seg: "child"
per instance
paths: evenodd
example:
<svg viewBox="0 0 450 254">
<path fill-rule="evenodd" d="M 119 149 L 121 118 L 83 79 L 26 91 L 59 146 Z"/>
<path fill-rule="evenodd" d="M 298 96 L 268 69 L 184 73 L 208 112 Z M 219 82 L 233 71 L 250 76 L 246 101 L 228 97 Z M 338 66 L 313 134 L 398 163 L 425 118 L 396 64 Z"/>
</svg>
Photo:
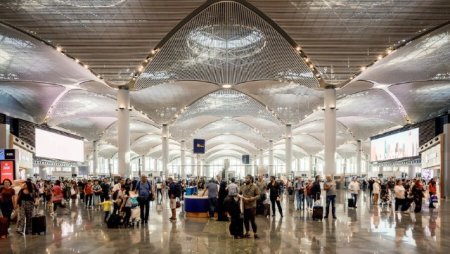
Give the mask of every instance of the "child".
<svg viewBox="0 0 450 254">
<path fill-rule="evenodd" d="M 106 223 L 111 211 L 111 208 L 113 204 L 113 201 L 111 201 L 109 196 L 107 196 L 106 198 L 105 196 L 105 201 L 99 204 L 103 206 L 103 210 L 105 215 L 104 220 L 105 224 Z"/>
</svg>

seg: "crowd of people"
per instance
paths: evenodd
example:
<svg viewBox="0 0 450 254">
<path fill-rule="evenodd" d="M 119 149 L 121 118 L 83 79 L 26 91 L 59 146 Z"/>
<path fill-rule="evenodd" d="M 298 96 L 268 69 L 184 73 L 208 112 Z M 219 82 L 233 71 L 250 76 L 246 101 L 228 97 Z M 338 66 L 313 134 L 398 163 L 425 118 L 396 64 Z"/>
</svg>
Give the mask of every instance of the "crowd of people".
<svg viewBox="0 0 450 254">
<path fill-rule="evenodd" d="M 177 181 L 170 177 L 163 181 L 159 179 L 149 179 L 144 175 L 137 179 L 116 178 L 114 183 L 109 178 L 99 179 L 62 180 L 50 181 L 38 180 L 34 183 L 30 178 L 26 181 L 18 180 L 4 180 L 0 192 L 0 217 L 5 218 L 9 224 L 16 221 L 16 232 L 21 235 L 30 233 L 32 217 L 39 206 L 46 208 L 53 219 L 57 214 L 59 209 L 68 214 L 68 205 L 71 200 L 79 200 L 78 205 L 90 210 L 103 211 L 105 224 L 109 227 L 128 227 L 136 223 L 147 224 L 149 220 L 150 202 L 155 201 L 159 206 L 166 198 L 171 211 L 169 220 L 173 222 L 177 220 L 176 209 L 180 207 L 186 187 L 197 186 L 200 194 L 208 196 L 210 219 L 214 218 L 217 212 L 219 221 L 230 221 L 230 234 L 236 238 L 258 237 L 255 216 L 259 215 L 276 217 L 276 209 L 281 217 L 285 216 L 281 204 L 284 196 L 294 203 L 295 210 L 313 212 L 313 207 L 321 205 L 321 194 L 325 194 L 325 211 L 322 219 L 327 219 L 331 213 L 332 218 L 336 220 L 336 183 L 329 174 L 323 182 L 320 175 L 311 180 L 300 177 L 290 180 L 281 180 L 272 175 L 268 180 L 261 175 L 256 179 L 248 174 L 242 182 L 235 179 L 222 180 L 220 176 L 211 179 L 199 178 Z M 429 208 L 433 210 L 438 199 L 436 182 L 433 178 L 426 184 L 420 179 L 397 179 L 392 178 L 383 180 L 372 178 L 368 180 L 353 178 L 347 188 L 353 202 L 349 202 L 349 207 L 357 208 L 358 196 L 362 190 L 368 190 L 373 205 L 391 206 L 393 199 L 395 203 L 394 211 L 408 212 L 412 203 L 416 213 L 421 211 L 423 198 L 426 190 L 429 197 Z M 4 238 L 8 234 L 0 231 L 0 237 Z"/>
</svg>

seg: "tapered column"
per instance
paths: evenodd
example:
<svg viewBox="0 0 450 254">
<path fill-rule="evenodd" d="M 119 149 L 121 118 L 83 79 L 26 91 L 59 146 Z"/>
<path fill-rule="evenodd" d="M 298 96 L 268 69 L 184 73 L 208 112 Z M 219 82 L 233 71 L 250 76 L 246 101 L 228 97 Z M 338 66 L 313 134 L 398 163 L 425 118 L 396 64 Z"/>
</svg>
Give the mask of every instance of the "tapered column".
<svg viewBox="0 0 450 254">
<path fill-rule="evenodd" d="M 361 140 L 357 140 L 357 148 L 356 165 L 357 175 L 360 176 L 361 176 L 361 174 L 362 156 L 361 158 L 362 153 Z"/>
<path fill-rule="evenodd" d="M 186 173 L 185 168 L 186 164 L 185 151 L 186 150 L 185 146 L 185 142 L 183 139 L 181 142 L 180 154 L 181 154 L 180 158 L 181 162 L 181 170 L 180 174 L 182 179 L 186 179 Z"/>
<path fill-rule="evenodd" d="M 334 87 L 329 87 L 325 89 L 324 97 L 325 131 L 325 153 L 324 160 L 325 158 L 324 173 L 326 175 L 333 175 L 335 172 L 335 163 L 336 141 L 336 95 Z"/>
<path fill-rule="evenodd" d="M 196 168 L 197 176 L 202 176 L 201 173 L 201 165 L 200 154 L 196 154 Z"/>
<path fill-rule="evenodd" d="M 290 124 L 287 124 L 286 126 L 286 130 L 285 149 L 285 160 L 286 158 L 285 167 L 285 174 L 287 175 L 291 173 L 292 169 L 292 128 Z"/>
<path fill-rule="evenodd" d="M 112 175 L 112 167 L 113 165 L 111 159 L 107 159 L 108 167 L 108 171 L 110 178 Z"/>
<path fill-rule="evenodd" d="M 165 177 L 169 176 L 168 175 L 168 161 L 169 153 L 168 149 L 169 133 L 168 125 L 167 124 L 163 124 L 162 127 L 162 170 Z"/>
<path fill-rule="evenodd" d="M 268 167 L 266 170 L 264 167 L 264 153 L 263 149 L 260 149 L 259 152 L 259 160 L 258 171 L 261 171 L 262 174 L 268 173 L 269 175 Z M 264 172 L 263 170 L 264 168 Z"/>
<path fill-rule="evenodd" d="M 130 103 L 129 92 L 128 88 L 120 87 L 118 91 L 117 97 L 118 105 L 118 171 L 119 175 L 126 177 L 130 177 L 130 118 L 129 120 L 130 112 Z"/>
<path fill-rule="evenodd" d="M 93 141 L 93 166 L 92 173 L 94 177 L 97 177 L 98 175 L 98 164 L 99 166 L 98 159 L 98 141 Z"/>
<path fill-rule="evenodd" d="M 143 174 L 145 174 L 146 170 L 147 170 L 146 159 L 145 155 L 142 155 L 141 158 L 141 171 L 139 177 Z"/>
<path fill-rule="evenodd" d="M 309 158 L 309 170 L 312 178 L 316 177 L 315 176 L 314 167 L 313 162 L 314 164 L 314 159 L 312 155 L 310 155 Z"/>
<path fill-rule="evenodd" d="M 269 165 L 268 167 L 269 171 L 269 175 L 273 176 L 274 174 L 275 176 L 274 167 L 274 163 L 273 146 L 273 140 L 269 140 Z"/>
</svg>

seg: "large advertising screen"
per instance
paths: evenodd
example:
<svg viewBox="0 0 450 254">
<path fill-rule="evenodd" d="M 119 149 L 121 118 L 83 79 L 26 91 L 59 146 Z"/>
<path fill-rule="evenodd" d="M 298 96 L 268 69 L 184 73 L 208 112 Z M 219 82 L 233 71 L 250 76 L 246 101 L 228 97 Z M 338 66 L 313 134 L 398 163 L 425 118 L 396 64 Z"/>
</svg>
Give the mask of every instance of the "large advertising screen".
<svg viewBox="0 0 450 254">
<path fill-rule="evenodd" d="M 36 156 L 45 158 L 58 159 L 68 161 L 76 161 L 80 162 L 84 161 L 84 145 L 83 141 L 54 133 L 46 131 L 40 129 L 36 129 L 35 134 Z"/>
<path fill-rule="evenodd" d="M 417 156 L 419 155 L 419 129 L 413 129 L 381 138 L 371 140 L 371 161 L 381 161 L 398 159 Z"/>
<path fill-rule="evenodd" d="M 12 183 L 14 179 L 14 161 L 0 161 L 0 180 L 2 183 L 5 179 L 9 179 Z"/>
</svg>

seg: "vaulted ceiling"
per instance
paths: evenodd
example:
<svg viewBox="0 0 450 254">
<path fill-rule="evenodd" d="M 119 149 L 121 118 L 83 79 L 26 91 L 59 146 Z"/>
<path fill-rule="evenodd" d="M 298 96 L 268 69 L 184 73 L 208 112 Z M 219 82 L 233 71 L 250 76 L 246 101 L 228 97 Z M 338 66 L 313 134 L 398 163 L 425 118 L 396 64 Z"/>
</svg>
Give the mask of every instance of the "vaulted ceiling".
<svg viewBox="0 0 450 254">
<path fill-rule="evenodd" d="M 131 88 L 131 149 L 138 154 L 159 157 L 161 124 L 169 124 L 173 153 L 179 152 L 179 141 L 186 140 L 186 147 L 192 147 L 191 138 L 206 138 L 210 159 L 228 150 L 238 153 L 256 154 L 260 149 L 268 149 L 269 139 L 282 146 L 286 123 L 293 126 L 294 155 L 317 154 L 323 150 L 323 88 L 329 84 L 337 87 L 337 143 L 346 157 L 354 140 L 366 140 L 371 136 L 446 113 L 450 108 L 450 2 L 446 0 L 434 1 L 402 0 L 324 0 L 320 1 L 254 0 L 250 1 L 90 0 L 2 0 L 0 6 L 0 113 L 38 123 L 42 123 L 77 134 L 91 141 L 101 139 L 105 157 L 114 157 L 117 137 L 116 91 L 119 85 Z"/>
</svg>

